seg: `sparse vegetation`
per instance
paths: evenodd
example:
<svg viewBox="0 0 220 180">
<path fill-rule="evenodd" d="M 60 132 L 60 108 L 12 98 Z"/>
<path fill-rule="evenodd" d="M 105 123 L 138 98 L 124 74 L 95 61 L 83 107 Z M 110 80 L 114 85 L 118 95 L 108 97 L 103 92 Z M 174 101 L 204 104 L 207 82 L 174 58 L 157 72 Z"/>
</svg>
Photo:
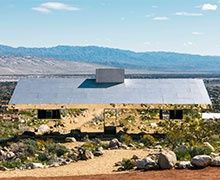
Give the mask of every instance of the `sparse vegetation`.
<svg viewBox="0 0 220 180">
<path fill-rule="evenodd" d="M 123 170 L 122 171 L 134 169 L 136 165 L 135 161 L 132 159 L 123 159 L 121 162 L 121 167 L 120 165 L 119 170 Z"/>
<path fill-rule="evenodd" d="M 143 136 L 140 141 L 141 142 L 146 146 L 151 146 L 155 144 L 156 142 L 155 138 L 153 136 L 149 135 L 143 135 Z"/>
</svg>

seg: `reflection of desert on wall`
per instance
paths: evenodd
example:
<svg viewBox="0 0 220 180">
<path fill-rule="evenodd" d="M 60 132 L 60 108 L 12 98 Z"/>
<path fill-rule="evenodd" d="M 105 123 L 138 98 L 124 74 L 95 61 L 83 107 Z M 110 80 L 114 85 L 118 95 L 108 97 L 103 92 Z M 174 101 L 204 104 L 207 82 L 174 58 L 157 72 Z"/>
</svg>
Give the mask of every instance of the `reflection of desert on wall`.
<svg viewBox="0 0 220 180">
<path fill-rule="evenodd" d="M 18 112 L 19 119 L 21 119 L 27 123 L 30 122 L 34 122 L 38 121 L 38 124 L 47 123 L 53 132 L 59 132 L 65 134 L 70 133 L 72 129 L 77 129 L 83 132 L 104 132 L 104 125 L 109 126 L 117 126 L 117 132 L 137 133 L 151 133 L 149 134 L 157 133 L 159 134 L 163 132 L 159 125 L 161 121 L 170 119 L 170 115 L 168 109 L 163 115 L 163 119 L 160 118 L 160 110 L 146 109 L 108 109 L 98 108 L 94 107 L 90 109 L 81 109 L 61 110 L 61 119 L 38 119 L 37 110 L 22 110 Z M 187 109 L 183 110 L 183 115 L 182 119 L 201 118 L 201 114 L 196 110 Z M 29 129 L 32 131 L 38 126 L 36 126 Z"/>
</svg>

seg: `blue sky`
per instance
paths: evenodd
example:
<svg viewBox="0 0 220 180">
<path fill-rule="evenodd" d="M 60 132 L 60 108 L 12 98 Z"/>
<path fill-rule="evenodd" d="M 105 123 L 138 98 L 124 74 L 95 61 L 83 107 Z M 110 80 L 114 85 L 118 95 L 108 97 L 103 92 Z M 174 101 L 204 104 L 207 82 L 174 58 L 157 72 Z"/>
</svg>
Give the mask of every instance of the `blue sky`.
<svg viewBox="0 0 220 180">
<path fill-rule="evenodd" d="M 47 47 L 59 45 L 95 45 L 140 51 L 168 51 L 189 53 L 196 54 L 220 55 L 220 0 L 151 0 L 50 0 L 0 0 L 0 44 L 10 45 L 16 47 L 20 46 L 35 47 Z"/>
</svg>

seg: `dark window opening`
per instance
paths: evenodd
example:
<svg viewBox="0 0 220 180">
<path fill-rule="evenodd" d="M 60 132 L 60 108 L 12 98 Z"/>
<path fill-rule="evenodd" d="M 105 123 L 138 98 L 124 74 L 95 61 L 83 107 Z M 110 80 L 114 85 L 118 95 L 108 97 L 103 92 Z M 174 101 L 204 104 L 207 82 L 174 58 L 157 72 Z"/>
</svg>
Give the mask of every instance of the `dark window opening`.
<svg viewBox="0 0 220 180">
<path fill-rule="evenodd" d="M 183 110 L 170 110 L 170 119 L 183 119 Z"/>
<path fill-rule="evenodd" d="M 61 118 L 60 111 L 61 110 L 38 110 L 38 119 L 60 119 Z"/>
<path fill-rule="evenodd" d="M 161 114 L 159 115 L 161 120 L 163 119 L 163 111 L 161 109 L 159 113 Z"/>
</svg>

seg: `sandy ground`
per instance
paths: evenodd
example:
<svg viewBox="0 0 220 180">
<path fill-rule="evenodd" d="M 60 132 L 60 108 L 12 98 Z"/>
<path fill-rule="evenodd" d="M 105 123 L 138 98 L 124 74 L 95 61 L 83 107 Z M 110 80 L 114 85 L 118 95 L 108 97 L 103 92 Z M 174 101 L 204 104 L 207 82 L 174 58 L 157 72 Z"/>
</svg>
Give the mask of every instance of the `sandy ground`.
<svg viewBox="0 0 220 180">
<path fill-rule="evenodd" d="M 81 161 L 67 165 L 58 167 L 41 169 L 28 170 L 24 170 L 6 171 L 5 172 L 1 171 L 0 172 L 0 178 L 7 177 L 7 178 L 18 177 L 25 177 L 29 176 L 38 177 L 47 177 L 56 176 L 56 177 L 63 176 L 90 175 L 105 174 L 118 173 L 120 172 L 115 172 L 118 168 L 113 166 L 116 162 L 120 161 L 124 158 L 131 158 L 134 154 L 140 156 L 138 157 L 143 157 L 147 155 L 151 151 L 143 150 L 106 150 L 104 155 L 87 161 Z"/>
</svg>

